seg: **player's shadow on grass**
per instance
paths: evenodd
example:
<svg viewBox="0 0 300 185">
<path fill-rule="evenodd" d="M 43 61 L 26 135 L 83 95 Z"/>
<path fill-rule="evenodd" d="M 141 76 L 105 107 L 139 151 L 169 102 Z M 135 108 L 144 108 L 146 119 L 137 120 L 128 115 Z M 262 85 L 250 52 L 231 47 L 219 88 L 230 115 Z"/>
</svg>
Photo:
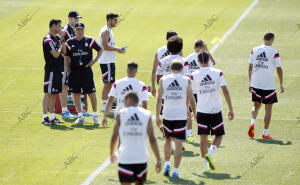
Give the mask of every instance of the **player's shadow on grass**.
<svg viewBox="0 0 300 185">
<path fill-rule="evenodd" d="M 75 128 L 68 127 L 64 125 L 60 124 L 54 124 L 56 125 L 52 125 L 51 124 L 50 129 L 59 130 L 72 130 Z"/>
<path fill-rule="evenodd" d="M 199 153 L 195 153 L 192 151 L 186 151 L 186 150 L 182 152 L 182 156 L 185 157 L 196 157 L 201 155 Z"/>
<path fill-rule="evenodd" d="M 227 173 L 203 173 L 203 175 L 199 175 L 199 174 L 194 173 L 192 174 L 201 178 L 208 178 L 218 180 L 234 179 L 240 179 L 241 177 L 242 176 L 231 177 L 231 175 Z"/>
<path fill-rule="evenodd" d="M 261 143 L 271 144 L 282 145 L 290 145 L 293 143 L 290 141 L 286 141 L 286 142 L 278 140 L 272 139 L 252 139 L 251 137 L 251 139 Z"/>
<path fill-rule="evenodd" d="M 85 123 L 83 124 L 75 124 L 70 127 L 73 128 L 82 128 L 87 130 L 102 129 L 109 128 L 109 126 L 103 127 L 99 125 L 93 124 L 89 124 Z"/>
<path fill-rule="evenodd" d="M 188 185 L 205 185 L 205 182 L 201 181 L 197 184 L 193 181 L 192 180 L 188 180 L 180 178 L 179 179 L 175 179 L 171 177 L 169 177 L 169 183 L 168 181 L 164 181 L 165 184 L 169 184 L 171 182 L 173 184 Z"/>
</svg>

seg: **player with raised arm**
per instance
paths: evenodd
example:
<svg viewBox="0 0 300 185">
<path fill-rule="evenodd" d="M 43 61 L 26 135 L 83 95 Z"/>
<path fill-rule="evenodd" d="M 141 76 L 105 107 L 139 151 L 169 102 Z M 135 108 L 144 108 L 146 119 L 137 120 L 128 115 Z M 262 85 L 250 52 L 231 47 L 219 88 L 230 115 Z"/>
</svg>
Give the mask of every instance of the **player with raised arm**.
<svg viewBox="0 0 300 185">
<path fill-rule="evenodd" d="M 201 154 L 203 161 L 203 168 L 205 172 L 210 172 L 210 169 L 215 170 L 215 167 L 212 158 L 222 141 L 222 137 L 225 133 L 225 131 L 222 113 L 222 104 L 219 89 L 221 88 L 229 108 L 228 119 L 231 120 L 234 118 L 234 115 L 230 96 L 223 73 L 219 70 L 214 68 L 209 67 L 209 64 L 208 64 L 210 56 L 208 52 L 204 51 L 198 54 L 198 60 L 200 64 L 200 69 L 192 73 L 191 77 L 193 89 L 195 90 L 197 97 L 197 118 L 198 134 L 201 138 L 200 145 Z M 209 152 L 207 146 L 208 134 L 215 135 L 215 137 L 210 147 Z"/>
<path fill-rule="evenodd" d="M 278 102 L 275 87 L 274 77 L 273 73 L 276 67 L 280 85 L 280 93 L 284 93 L 283 78 L 283 72 L 281 67 L 281 63 L 280 56 L 277 50 L 276 50 L 271 47 L 273 43 L 275 36 L 273 32 L 267 31 L 264 35 L 264 44 L 259 46 L 252 49 L 249 60 L 249 67 L 248 71 L 249 79 L 249 90 L 252 94 L 252 101 L 254 102 L 254 106 L 251 111 L 252 115 L 251 124 L 248 133 L 249 137 L 254 137 L 254 130 L 256 122 L 256 118 L 262 103 L 265 104 L 265 108 L 264 127 L 262 138 L 265 139 L 270 139 L 273 137 L 269 134 L 268 129 L 270 124 L 272 109 L 273 104 Z"/>
<path fill-rule="evenodd" d="M 118 151 L 118 169 L 119 179 L 122 185 L 127 185 L 133 183 L 137 185 L 142 185 L 146 181 L 147 171 L 148 171 L 147 164 L 149 157 L 147 146 L 147 136 L 148 136 L 150 144 L 156 158 L 156 172 L 160 172 L 161 168 L 161 161 L 158 147 L 156 139 L 154 133 L 152 123 L 151 112 L 139 106 L 139 97 L 137 93 L 133 91 L 128 91 L 124 98 L 125 100 L 125 107 L 118 112 L 116 116 L 116 121 L 111 139 L 110 152 L 111 158 L 111 162 L 114 163 L 117 159 L 115 152 L 115 149 L 117 145 L 118 138 L 119 136 L 120 145 Z"/>
</svg>

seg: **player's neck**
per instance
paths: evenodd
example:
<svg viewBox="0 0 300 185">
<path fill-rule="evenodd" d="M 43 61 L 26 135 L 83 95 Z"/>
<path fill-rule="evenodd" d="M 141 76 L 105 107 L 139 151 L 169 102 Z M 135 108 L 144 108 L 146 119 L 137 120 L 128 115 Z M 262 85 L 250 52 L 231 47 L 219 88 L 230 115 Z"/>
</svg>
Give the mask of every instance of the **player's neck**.
<svg viewBox="0 0 300 185">
<path fill-rule="evenodd" d="M 83 39 L 83 36 L 75 36 L 75 39 L 79 41 Z"/>
<path fill-rule="evenodd" d="M 202 68 L 205 67 L 209 67 L 209 66 L 208 62 L 207 64 L 200 64 L 201 69 Z"/>
<path fill-rule="evenodd" d="M 52 36 L 56 37 L 56 33 L 54 31 L 50 30 L 50 32 L 49 32 Z"/>
<path fill-rule="evenodd" d="M 112 28 L 112 27 L 108 22 L 107 25 L 111 30 Z"/>
<path fill-rule="evenodd" d="M 67 24 L 71 27 L 74 28 L 75 24 L 71 24 L 70 20 Z"/>
</svg>

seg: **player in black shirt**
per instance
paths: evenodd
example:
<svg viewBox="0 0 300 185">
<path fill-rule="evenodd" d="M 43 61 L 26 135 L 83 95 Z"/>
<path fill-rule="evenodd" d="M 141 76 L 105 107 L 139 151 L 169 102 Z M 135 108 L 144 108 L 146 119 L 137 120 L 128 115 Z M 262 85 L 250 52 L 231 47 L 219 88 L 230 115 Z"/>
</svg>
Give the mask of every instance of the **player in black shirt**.
<svg viewBox="0 0 300 185">
<path fill-rule="evenodd" d="M 46 125 L 58 123 L 63 123 L 55 117 L 54 109 L 55 103 L 56 94 L 60 93 L 62 89 L 62 73 L 64 70 L 64 59 L 61 53 L 62 46 L 57 35 L 61 30 L 61 20 L 55 19 L 51 19 L 49 24 L 50 32 L 44 37 L 43 42 L 43 51 L 45 62 L 44 90 L 43 109 L 43 119 L 42 123 Z M 48 117 L 48 109 L 50 113 L 50 120 Z"/>
<path fill-rule="evenodd" d="M 76 109 L 78 113 L 78 118 L 75 122 L 76 124 L 80 123 L 84 123 L 83 113 L 82 111 L 80 97 L 82 92 L 89 95 L 91 101 L 93 112 L 94 124 L 100 124 L 100 123 L 97 111 L 97 106 L 96 89 L 94 84 L 93 73 L 91 66 L 97 61 L 102 54 L 103 50 L 97 42 L 92 38 L 84 36 L 85 25 L 79 22 L 75 24 L 75 37 L 69 39 L 66 43 L 66 56 L 67 60 L 66 64 L 69 80 L 68 84 L 69 86 L 69 90 L 72 94 L 74 98 L 74 102 Z M 92 49 L 95 49 L 97 52 L 97 56 L 93 59 Z"/>
<path fill-rule="evenodd" d="M 74 29 L 73 29 L 75 25 L 79 20 L 79 18 L 82 18 L 77 11 L 70 11 L 68 15 L 68 22 L 64 27 L 61 32 L 61 41 L 66 41 L 71 38 L 74 37 L 75 37 L 75 33 Z M 67 87 L 68 81 L 67 72 L 65 68 L 63 75 L 62 82 L 62 93 L 60 93 L 60 99 L 62 110 L 62 117 L 65 118 L 69 119 L 76 118 L 76 116 L 72 115 L 67 108 L 68 89 L 68 85 Z M 65 55 L 65 48 L 63 48 L 64 53 Z M 84 115 L 88 113 L 84 112 Z"/>
</svg>

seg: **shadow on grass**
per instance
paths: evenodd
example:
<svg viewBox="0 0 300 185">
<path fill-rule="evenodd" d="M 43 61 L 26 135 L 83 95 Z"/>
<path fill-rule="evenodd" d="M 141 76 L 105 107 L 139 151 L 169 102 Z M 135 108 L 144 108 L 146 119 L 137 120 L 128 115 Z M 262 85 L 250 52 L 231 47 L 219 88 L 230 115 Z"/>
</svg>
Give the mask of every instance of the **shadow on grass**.
<svg viewBox="0 0 300 185">
<path fill-rule="evenodd" d="M 68 127 L 64 125 L 58 124 L 54 124 L 56 125 L 52 125 L 48 126 L 51 128 L 49 129 L 60 130 L 72 130 L 75 128 Z"/>
<path fill-rule="evenodd" d="M 110 128 L 109 126 L 105 127 L 99 126 L 101 125 L 91 124 L 75 124 L 70 127 L 72 128 L 82 128 L 87 130 L 102 129 Z"/>
<path fill-rule="evenodd" d="M 199 174 L 194 173 L 192 174 L 201 178 L 208 178 L 218 180 L 234 179 L 240 179 L 241 177 L 242 176 L 231 177 L 231 175 L 227 173 L 203 173 L 203 175 L 199 175 Z"/>
<path fill-rule="evenodd" d="M 173 184 L 188 185 L 203 185 L 206 184 L 202 181 L 201 180 L 198 184 L 191 180 L 183 179 L 184 178 L 175 179 L 171 177 L 168 177 L 169 181 L 168 183 L 168 181 L 164 181 L 165 184 L 169 184 L 171 182 Z"/>
<path fill-rule="evenodd" d="M 199 153 L 195 153 L 192 151 L 186 151 L 186 150 L 182 152 L 182 156 L 185 157 L 196 157 L 201 155 Z"/>
<path fill-rule="evenodd" d="M 110 178 L 109 180 L 108 178 L 108 181 L 113 182 L 116 184 L 119 184 L 120 183 L 119 180 Z M 156 184 L 156 182 L 155 181 L 147 180 L 146 181 L 144 184 Z"/>
<path fill-rule="evenodd" d="M 290 141 L 286 141 L 286 142 L 278 140 L 272 139 L 256 139 L 250 138 L 251 140 L 255 140 L 256 142 L 268 144 L 284 145 L 290 145 L 293 143 Z"/>
</svg>

